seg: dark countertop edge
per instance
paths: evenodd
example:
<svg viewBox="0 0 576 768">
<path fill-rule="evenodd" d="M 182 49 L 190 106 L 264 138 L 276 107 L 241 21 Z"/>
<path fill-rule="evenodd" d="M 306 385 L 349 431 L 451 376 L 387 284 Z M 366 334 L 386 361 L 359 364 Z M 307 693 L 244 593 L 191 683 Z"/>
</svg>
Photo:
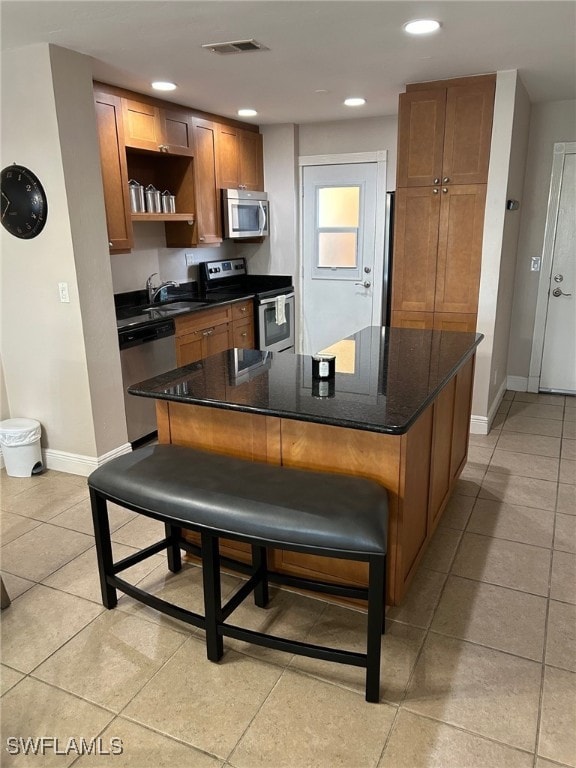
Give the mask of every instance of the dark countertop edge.
<svg viewBox="0 0 576 768">
<path fill-rule="evenodd" d="M 271 408 L 259 408 L 249 405 L 234 403 L 227 403 L 219 400 L 201 399 L 194 398 L 189 395 L 177 395 L 139 390 L 134 387 L 128 387 L 128 393 L 132 395 L 167 401 L 221 409 L 289 419 L 295 421 L 300 421 L 384 434 L 400 435 L 405 434 L 453 377 L 475 353 L 478 346 L 484 338 L 484 334 L 476 334 L 476 338 L 470 349 L 450 370 L 443 379 L 425 399 L 410 418 L 403 424 L 384 427 L 351 420 L 333 418 L 311 414 L 296 414 L 292 412 Z M 185 366 L 176 370 L 181 371 L 185 370 Z"/>
</svg>

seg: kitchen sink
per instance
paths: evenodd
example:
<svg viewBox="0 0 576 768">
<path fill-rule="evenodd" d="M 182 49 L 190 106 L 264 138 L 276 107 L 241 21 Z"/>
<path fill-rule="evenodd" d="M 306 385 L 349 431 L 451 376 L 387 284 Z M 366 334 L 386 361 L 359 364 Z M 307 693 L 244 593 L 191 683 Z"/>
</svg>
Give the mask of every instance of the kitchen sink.
<svg viewBox="0 0 576 768">
<path fill-rule="evenodd" d="M 142 312 L 147 313 L 154 317 L 168 317 L 172 315 L 189 311 L 198 307 L 208 305 L 208 302 L 200 300 L 191 300 L 189 301 L 173 302 L 165 304 L 160 304 L 156 306 L 143 309 Z"/>
</svg>

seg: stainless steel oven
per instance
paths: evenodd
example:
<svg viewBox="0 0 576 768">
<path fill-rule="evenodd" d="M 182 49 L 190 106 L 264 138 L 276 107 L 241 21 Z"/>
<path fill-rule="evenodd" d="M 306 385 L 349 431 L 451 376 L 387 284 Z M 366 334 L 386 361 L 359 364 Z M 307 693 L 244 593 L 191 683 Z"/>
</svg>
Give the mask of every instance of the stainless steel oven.
<svg viewBox="0 0 576 768">
<path fill-rule="evenodd" d="M 199 267 L 199 275 L 201 291 L 215 298 L 229 299 L 235 296 L 243 297 L 250 294 L 254 296 L 256 341 L 258 349 L 264 351 L 277 351 L 294 350 L 295 340 L 295 305 L 293 279 L 288 275 L 253 275 L 247 273 L 247 263 L 244 257 L 201 263 Z"/>
<path fill-rule="evenodd" d="M 257 297 L 256 301 L 257 317 L 257 330 L 258 346 L 260 350 L 280 352 L 294 349 L 295 344 L 294 321 L 295 313 L 294 292 L 270 297 Z"/>
</svg>

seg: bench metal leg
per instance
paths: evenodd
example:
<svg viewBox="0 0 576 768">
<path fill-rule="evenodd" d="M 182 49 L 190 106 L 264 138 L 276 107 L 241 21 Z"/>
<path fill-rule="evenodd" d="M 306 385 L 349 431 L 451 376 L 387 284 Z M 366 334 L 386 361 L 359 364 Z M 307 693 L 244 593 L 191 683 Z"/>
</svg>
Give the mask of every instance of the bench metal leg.
<svg viewBox="0 0 576 768">
<path fill-rule="evenodd" d="M 220 565 L 218 537 L 202 532 L 201 537 L 203 585 L 207 658 L 215 663 L 220 660 L 223 654 L 223 637 L 218 631 L 219 624 L 223 622 L 222 615 Z"/>
<path fill-rule="evenodd" d="M 167 555 L 168 567 L 171 572 L 175 573 L 181 570 L 182 566 L 181 551 L 178 543 L 181 536 L 181 528 L 167 523 L 165 525 L 166 538 L 171 540 L 167 548 Z"/>
<path fill-rule="evenodd" d="M 254 599 L 255 605 L 262 608 L 266 607 L 269 601 L 268 571 L 267 564 L 267 549 L 253 544 L 252 549 L 252 560 L 254 573 L 260 572 L 261 576 L 260 580 L 254 590 Z"/>
<path fill-rule="evenodd" d="M 101 496 L 94 489 L 90 489 L 91 506 L 95 536 L 95 541 L 102 599 L 103 605 L 109 609 L 115 608 L 117 604 L 117 590 L 107 583 L 107 576 L 113 576 L 113 560 L 110 531 L 106 499 Z"/>
<path fill-rule="evenodd" d="M 381 648 L 381 636 L 384 630 L 385 620 L 384 606 L 385 602 L 386 556 L 373 556 L 369 562 L 368 610 L 367 631 L 367 658 L 366 681 L 366 701 L 378 703 L 380 695 L 380 670 Z"/>
</svg>

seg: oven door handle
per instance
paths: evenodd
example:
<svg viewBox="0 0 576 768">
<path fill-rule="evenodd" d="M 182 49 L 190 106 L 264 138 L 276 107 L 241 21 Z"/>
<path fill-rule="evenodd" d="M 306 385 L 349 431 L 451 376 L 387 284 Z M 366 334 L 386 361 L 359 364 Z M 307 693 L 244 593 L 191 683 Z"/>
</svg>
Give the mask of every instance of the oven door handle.
<svg viewBox="0 0 576 768">
<path fill-rule="evenodd" d="M 266 305 L 270 304 L 275 303 L 277 298 L 280 298 L 280 296 L 284 296 L 286 300 L 288 300 L 292 298 L 294 298 L 295 294 L 294 293 L 290 293 L 288 294 L 281 294 L 275 297 L 274 297 L 267 299 L 259 299 L 258 301 L 259 305 Z"/>
</svg>

